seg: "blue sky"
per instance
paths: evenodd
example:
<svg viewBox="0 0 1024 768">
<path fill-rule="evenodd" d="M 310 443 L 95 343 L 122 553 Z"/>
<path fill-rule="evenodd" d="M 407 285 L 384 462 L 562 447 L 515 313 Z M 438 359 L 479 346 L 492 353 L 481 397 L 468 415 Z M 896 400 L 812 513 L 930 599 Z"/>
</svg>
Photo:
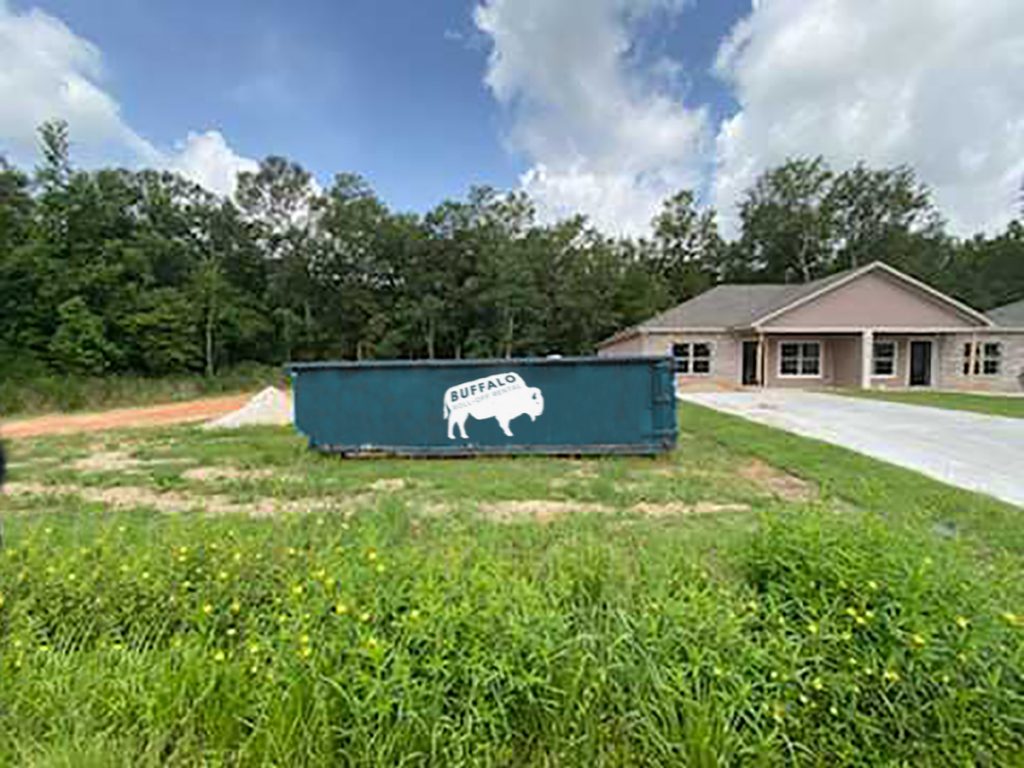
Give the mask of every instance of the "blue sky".
<svg viewBox="0 0 1024 768">
<path fill-rule="evenodd" d="M 736 201 L 758 172 L 790 156 L 823 154 L 838 168 L 863 160 L 875 165 L 911 164 L 929 185 L 955 230 L 995 229 L 1012 215 L 1012 189 L 1024 174 L 1024 87 L 1020 83 L 1024 6 L 1019 0 L 642 0 L 248 0 L 0 0 L 0 92 L 0 152 L 24 165 L 32 163 L 32 127 L 47 116 L 68 118 L 82 164 L 158 165 L 181 171 L 219 192 L 229 192 L 234 172 L 271 153 L 301 162 L 325 185 L 337 171 L 359 172 L 396 209 L 422 211 L 477 184 L 525 189 L 549 217 L 581 211 L 609 231 L 641 232 L 663 198 L 686 186 L 719 209 L 727 229 Z"/>
<path fill-rule="evenodd" d="M 490 47 L 473 22 L 474 3 L 463 0 L 356 0 L 351 2 L 256 0 L 157 2 L 150 0 L 15 0 L 15 11 L 39 7 L 103 50 L 106 89 L 120 102 L 125 121 L 158 145 L 171 146 L 189 130 L 207 126 L 223 132 L 237 152 L 254 159 L 276 153 L 296 159 L 325 183 L 338 171 L 353 171 L 366 176 L 390 205 L 422 211 L 446 197 L 463 195 L 472 183 L 512 188 L 530 162 L 504 146 L 503 110 L 482 83 Z M 693 96 L 724 111 L 731 102 L 727 90 L 708 73 L 718 40 L 749 6 L 747 1 L 719 0 L 688 11 L 683 18 L 662 14 L 639 30 L 637 45 L 648 59 L 662 54 L 677 57 L 686 67 Z"/>
</svg>

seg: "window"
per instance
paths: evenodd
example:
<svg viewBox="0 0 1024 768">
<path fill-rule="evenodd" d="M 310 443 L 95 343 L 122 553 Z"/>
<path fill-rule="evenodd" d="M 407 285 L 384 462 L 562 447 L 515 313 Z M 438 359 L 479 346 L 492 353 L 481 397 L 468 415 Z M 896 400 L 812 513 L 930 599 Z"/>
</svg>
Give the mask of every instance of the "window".
<svg viewBox="0 0 1024 768">
<path fill-rule="evenodd" d="M 779 346 L 780 355 L 779 368 L 779 376 L 784 377 L 821 377 L 821 342 L 782 342 Z"/>
<path fill-rule="evenodd" d="M 964 343 L 963 375 L 977 375 L 994 376 L 999 375 L 1001 368 L 1001 344 L 997 342 Z M 973 361 L 973 372 L 971 367 L 972 363 L 972 347 L 974 352 Z"/>
<path fill-rule="evenodd" d="M 896 375 L 896 342 L 892 341 L 875 341 L 873 347 L 873 356 L 872 375 L 876 377 L 891 377 Z"/>
<path fill-rule="evenodd" d="M 680 374 L 707 375 L 711 373 L 711 343 L 704 342 L 702 343 L 681 343 L 672 345 L 672 354 L 675 360 L 675 371 Z"/>
</svg>

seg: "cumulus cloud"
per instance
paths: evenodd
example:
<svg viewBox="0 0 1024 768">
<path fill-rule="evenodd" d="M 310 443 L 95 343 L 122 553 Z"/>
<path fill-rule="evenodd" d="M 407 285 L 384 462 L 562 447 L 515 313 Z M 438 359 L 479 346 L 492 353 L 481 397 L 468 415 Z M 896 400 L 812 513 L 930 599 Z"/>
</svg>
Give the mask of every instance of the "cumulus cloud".
<svg viewBox="0 0 1024 768">
<path fill-rule="evenodd" d="M 93 44 L 77 35 L 60 20 L 34 8 L 19 14 L 0 0 L 0 152 L 29 165 L 36 159 L 37 127 L 46 120 L 62 119 L 68 122 L 77 159 L 86 164 L 115 163 L 133 167 L 143 166 L 172 169 L 223 195 L 234 189 L 233 171 L 255 167 L 253 162 L 236 154 L 218 132 L 190 133 L 180 147 L 170 151 L 161 150 L 129 126 L 122 117 L 118 102 L 102 86 L 104 74 L 101 51 Z"/>
<path fill-rule="evenodd" d="M 1001 228 L 1012 216 L 1024 168 L 1024 3 L 1016 0 L 769 0 L 754 4 L 751 14 L 739 22 L 719 49 L 716 71 L 732 85 L 741 110 L 721 125 L 717 138 L 713 200 L 728 222 L 740 194 L 762 170 L 795 155 L 823 155 L 839 169 L 863 160 L 875 166 L 909 163 L 931 188 L 953 231 L 962 234 Z"/>
<path fill-rule="evenodd" d="M 662 85 L 673 63 L 662 58 L 648 73 L 640 72 L 631 57 L 631 34 L 634 22 L 653 12 L 679 12 L 685 3 L 679 0 L 513 0 L 484 0 L 474 11 L 475 24 L 493 43 L 485 81 L 496 98 L 511 112 L 510 145 L 534 164 L 520 180 L 547 218 L 583 211 L 607 232 L 634 233 L 645 230 L 663 199 L 678 189 L 699 184 L 702 153 L 707 137 L 707 118 L 703 109 L 688 110 L 677 94 Z"/>
<path fill-rule="evenodd" d="M 213 192 L 226 196 L 233 194 L 238 173 L 245 171 L 255 172 L 258 168 L 258 163 L 253 160 L 239 156 L 231 149 L 220 132 L 211 130 L 204 133 L 189 133 L 186 141 L 175 154 L 164 159 L 167 167 L 178 172 Z"/>
</svg>

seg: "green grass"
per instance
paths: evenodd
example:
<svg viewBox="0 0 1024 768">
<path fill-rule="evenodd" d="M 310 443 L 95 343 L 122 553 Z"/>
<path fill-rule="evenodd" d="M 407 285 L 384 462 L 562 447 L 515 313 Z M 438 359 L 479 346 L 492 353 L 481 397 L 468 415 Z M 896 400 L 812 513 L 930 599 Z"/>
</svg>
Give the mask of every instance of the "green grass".
<svg viewBox="0 0 1024 768">
<path fill-rule="evenodd" d="M 1024 397 L 1018 397 L 965 393 L 943 392 L 864 390 L 840 390 L 835 392 L 844 396 L 883 400 L 907 404 L 957 410 L 969 411 L 992 415 L 1016 418 L 1024 418 Z"/>
<path fill-rule="evenodd" d="M 311 454 L 289 430 L 258 429 L 218 436 L 188 428 L 14 443 L 13 494 L 4 500 L 7 547 L 0 558 L 0 765 L 583 765 L 919 765 L 1012 764 L 1024 751 L 1024 587 L 1021 540 L 1012 523 L 1019 510 L 838 449 L 686 405 L 679 451 L 661 459 L 340 460 Z M 299 504 L 311 512 L 263 517 L 112 509 L 87 498 L 115 487 L 220 505 Z M 778 498 L 743 471 L 755 455 L 819 485 L 819 496 L 802 504 Z M 121 453 L 86 470 L 76 460 L 114 450 Z M 701 504 L 727 505 L 728 512 L 683 514 Z M 46 485 L 76 495 L 25 494 Z"/>
<path fill-rule="evenodd" d="M 276 367 L 249 364 L 222 372 L 211 379 L 197 374 L 151 378 L 128 376 L 87 377 L 53 374 L 6 377 L 0 380 L 0 417 L 24 416 L 42 413 L 98 410 L 120 407 L 189 400 L 200 397 L 256 390 L 268 385 L 282 386 L 285 382 L 284 372 Z"/>
</svg>

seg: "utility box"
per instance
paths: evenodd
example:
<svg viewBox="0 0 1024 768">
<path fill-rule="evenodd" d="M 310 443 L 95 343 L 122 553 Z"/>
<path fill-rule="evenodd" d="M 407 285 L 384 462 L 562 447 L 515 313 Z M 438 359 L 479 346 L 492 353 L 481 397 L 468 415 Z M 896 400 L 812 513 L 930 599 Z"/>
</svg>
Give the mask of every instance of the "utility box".
<svg viewBox="0 0 1024 768">
<path fill-rule="evenodd" d="M 675 395 L 671 359 L 654 357 L 574 358 L 293 363 L 287 366 L 293 380 L 296 427 L 315 449 L 347 455 L 466 456 L 486 454 L 654 454 L 674 449 L 677 436 Z"/>
</svg>

